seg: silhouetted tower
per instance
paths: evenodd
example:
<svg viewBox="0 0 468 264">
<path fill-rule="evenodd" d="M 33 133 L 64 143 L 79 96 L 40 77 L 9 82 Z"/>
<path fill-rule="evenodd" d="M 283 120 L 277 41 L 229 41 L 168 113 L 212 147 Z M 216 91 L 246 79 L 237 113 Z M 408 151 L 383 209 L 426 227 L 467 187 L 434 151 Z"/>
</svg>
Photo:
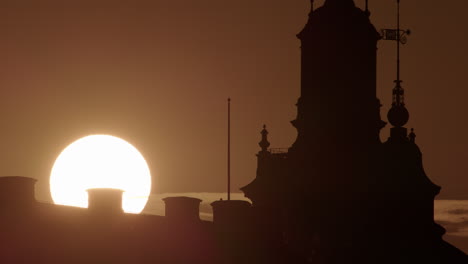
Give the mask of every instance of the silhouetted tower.
<svg viewBox="0 0 468 264">
<path fill-rule="evenodd" d="M 380 103 L 376 95 L 376 62 L 377 42 L 381 37 L 369 20 L 369 12 L 356 7 L 352 0 L 327 0 L 322 7 L 314 10 L 310 13 L 308 23 L 298 36 L 302 44 L 301 49 L 302 53 L 301 94 L 297 104 L 297 118 L 292 123 L 298 131 L 297 139 L 289 150 L 288 157 L 292 173 L 287 197 L 290 213 L 297 218 L 292 220 L 293 236 L 304 236 L 308 238 L 293 238 L 303 245 L 313 242 L 304 240 L 317 236 L 323 245 L 341 243 L 346 244 L 349 237 L 356 234 L 350 234 L 350 227 L 360 220 L 355 205 L 367 199 L 370 180 L 375 170 L 370 164 L 375 164 L 373 153 L 381 144 L 379 136 L 380 131 L 385 125 L 380 116 Z M 304 202 L 310 207 L 309 211 L 303 211 Z M 298 218 L 303 221 L 302 225 L 294 225 Z M 342 218 L 349 218 L 349 222 L 343 223 Z"/>
<path fill-rule="evenodd" d="M 288 173 L 287 154 L 281 151 L 275 150 L 269 150 L 270 144 L 268 140 L 268 132 L 265 124 L 261 132 L 261 140 L 258 144 L 261 149 L 257 154 L 257 167 L 256 178 L 249 184 L 241 188 L 245 195 L 247 197 L 252 200 L 254 206 L 259 207 L 263 207 L 263 210 L 275 210 L 278 214 L 278 208 L 284 199 L 279 191 L 288 189 L 285 188 L 285 179 L 283 176 Z"/>
<path fill-rule="evenodd" d="M 397 3 L 397 29 L 386 29 L 382 30 L 382 35 L 385 40 L 390 40 L 395 41 L 396 45 L 397 54 L 396 71 L 396 75 L 395 86 L 392 92 L 392 106 L 388 113 L 387 117 L 389 121 L 393 126 L 391 133 L 392 137 L 407 137 L 407 131 L 402 127 L 407 123 L 409 119 L 409 113 L 405 105 L 405 97 L 404 90 L 402 86 L 402 82 L 400 74 L 400 45 L 406 43 L 406 35 L 411 32 L 408 30 L 401 30 L 400 25 L 400 1 L 398 0 Z"/>
<path fill-rule="evenodd" d="M 298 129 L 298 137 L 292 151 L 314 147 L 329 146 L 329 142 L 338 142 L 343 145 L 374 144 L 379 142 L 379 132 L 383 124 L 379 115 L 380 104 L 376 97 L 376 58 L 377 42 L 380 36 L 370 22 L 366 12 L 357 8 L 352 0 L 327 0 L 323 6 L 310 13 L 308 23 L 298 36 L 302 43 L 302 65 L 301 96 L 298 102 L 298 115 L 293 124 Z"/>
<path fill-rule="evenodd" d="M 286 228 L 287 246 L 298 255 L 305 259 L 318 257 L 311 253 L 327 255 L 334 254 L 330 250 L 344 247 L 351 242 L 349 238 L 359 235 L 357 229 L 350 227 L 361 221 L 363 217 L 356 205 L 368 199 L 369 180 L 376 169 L 369 165 L 374 163 L 376 149 L 381 145 L 379 133 L 385 124 L 380 117 L 380 103 L 376 96 L 376 60 L 377 42 L 381 37 L 369 20 L 369 12 L 357 8 L 352 0 L 327 0 L 322 7 L 315 9 L 311 0 L 312 9 L 306 27 L 297 35 L 301 42 L 301 95 L 297 104 L 297 117 L 292 123 L 298 132 L 297 139 L 287 153 L 275 153 L 267 150 L 266 131 L 262 132 L 261 150 L 257 155 L 258 159 L 257 178 L 242 189 L 251 200 L 258 211 L 276 207 L 281 215 L 286 216 L 283 223 L 278 225 Z M 342 255 L 344 251 L 340 250 L 336 255 Z M 349 219 L 345 223 L 342 219 Z"/>
<path fill-rule="evenodd" d="M 371 23 L 367 12 L 357 8 L 352 0 L 327 0 L 322 7 L 315 9 L 310 13 L 308 23 L 298 36 L 302 44 L 301 71 L 301 95 L 297 104 L 297 118 L 292 123 L 298 132 L 297 140 L 289 150 L 289 156 L 293 169 L 297 169 L 294 176 L 296 180 L 292 187 L 294 189 L 303 188 L 302 193 L 306 196 L 312 194 L 320 197 L 309 197 L 317 201 L 339 192 L 359 191 L 350 187 L 362 188 L 368 173 L 361 171 L 367 169 L 362 166 L 368 163 L 369 151 L 380 144 L 379 132 L 385 124 L 380 117 L 380 103 L 376 96 L 376 59 L 377 45 L 380 35 Z M 361 173 L 362 178 L 350 177 Z M 296 198 L 301 200 L 303 195 Z M 342 183 L 338 187 L 337 182 Z"/>
<path fill-rule="evenodd" d="M 271 225 L 272 232 L 281 229 L 285 238 L 284 245 L 295 259 L 295 263 L 311 262 L 320 264 L 363 263 L 441 263 L 445 260 L 460 260 L 466 257 L 441 239 L 444 230 L 433 220 L 433 201 L 440 189 L 425 175 L 422 163 L 422 155 L 416 144 L 414 129 L 409 136 L 405 125 L 409 118 L 404 99 L 404 92 L 399 72 L 399 56 L 400 44 L 410 32 L 400 30 L 399 23 L 396 29 L 384 30 L 381 36 L 370 22 L 367 0 L 365 10 L 358 9 L 352 0 L 326 0 L 323 6 L 316 9 L 312 8 L 307 25 L 297 36 L 301 41 L 301 95 L 297 104 L 297 117 L 292 123 L 298 132 L 297 139 L 287 152 L 278 153 L 268 148 L 267 131 L 263 130 L 258 155 L 257 177 L 241 190 L 253 201 L 253 211 L 272 217 L 273 207 L 283 219 Z M 380 117 L 380 102 L 376 96 L 376 65 L 377 41 L 382 38 L 397 41 L 397 77 L 393 91 L 392 107 L 389 112 L 388 119 L 392 125 L 390 138 L 383 144 L 379 138 L 380 131 L 386 124 Z"/>
<path fill-rule="evenodd" d="M 380 210 L 380 223 L 387 223 L 388 229 L 383 247 L 393 247 L 394 255 L 386 261 L 391 262 L 400 262 L 403 256 L 408 262 L 431 263 L 463 263 L 464 254 L 441 239 L 446 230 L 434 222 L 434 200 L 441 188 L 432 182 L 425 173 L 422 162 L 422 154 L 415 141 L 416 135 L 413 128 L 409 135 L 405 126 L 409 120 L 410 115 L 405 103 L 405 95 L 400 74 L 400 45 L 406 43 L 406 37 L 411 31 L 400 29 L 400 0 L 397 0 L 397 29 L 382 29 L 382 35 L 385 40 L 396 41 L 396 75 L 395 86 L 392 92 L 392 106 L 387 115 L 389 121 L 392 126 L 390 136 L 383 146 L 383 169 L 379 188 L 381 196 L 377 200 L 386 206 Z"/>
</svg>

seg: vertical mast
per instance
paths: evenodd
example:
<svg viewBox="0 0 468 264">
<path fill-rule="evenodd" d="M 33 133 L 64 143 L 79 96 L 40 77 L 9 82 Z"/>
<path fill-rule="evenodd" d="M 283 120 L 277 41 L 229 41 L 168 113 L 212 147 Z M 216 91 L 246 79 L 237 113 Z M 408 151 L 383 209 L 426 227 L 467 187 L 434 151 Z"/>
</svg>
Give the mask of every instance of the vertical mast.
<svg viewBox="0 0 468 264">
<path fill-rule="evenodd" d="M 230 120 L 231 122 L 230 115 L 230 108 L 231 100 L 232 99 L 228 98 L 228 133 L 227 152 L 227 193 L 228 201 L 231 200 L 230 193 L 230 184 L 231 180 L 230 169 L 230 146 Z"/>
<path fill-rule="evenodd" d="M 397 128 L 401 128 L 408 122 L 409 118 L 409 113 L 405 106 L 405 98 L 404 94 L 405 92 L 401 85 L 402 82 L 401 77 L 400 53 L 401 45 L 406 43 L 406 35 L 410 34 L 410 30 L 402 30 L 400 26 L 400 0 L 396 0 L 397 4 L 397 29 L 386 29 L 382 30 L 383 35 L 383 39 L 388 40 L 396 41 L 397 55 L 397 70 L 396 75 L 395 86 L 392 92 L 393 99 L 392 100 L 392 106 L 387 115 L 389 121 L 393 126 Z M 406 129 L 403 134 L 399 135 L 400 136 L 406 137 Z"/>
<path fill-rule="evenodd" d="M 400 43 L 401 39 L 400 28 L 400 0 L 397 0 L 397 78 L 396 82 L 400 83 L 401 82 L 400 77 Z"/>
<path fill-rule="evenodd" d="M 404 106 L 404 91 L 401 85 L 402 82 L 400 74 L 400 46 L 403 39 L 402 38 L 406 32 L 402 31 L 400 28 L 400 0 L 397 0 L 397 27 L 396 34 L 397 56 L 397 79 L 395 80 L 396 86 L 393 93 L 394 99 L 393 104 L 397 105 L 398 106 Z"/>
</svg>

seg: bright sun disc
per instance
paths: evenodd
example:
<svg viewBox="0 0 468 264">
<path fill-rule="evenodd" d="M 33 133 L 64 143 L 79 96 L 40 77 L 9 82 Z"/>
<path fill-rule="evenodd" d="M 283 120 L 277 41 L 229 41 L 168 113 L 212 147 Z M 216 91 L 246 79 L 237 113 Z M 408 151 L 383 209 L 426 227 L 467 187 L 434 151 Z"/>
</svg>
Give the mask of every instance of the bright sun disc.
<svg viewBox="0 0 468 264">
<path fill-rule="evenodd" d="M 88 207 L 88 195 L 86 190 L 92 188 L 114 188 L 124 190 L 122 205 L 124 211 L 128 213 L 139 213 L 144 209 L 151 191 L 151 175 L 146 161 L 136 148 L 127 142 L 117 137 L 106 135 L 92 135 L 80 139 L 74 142 L 64 149 L 55 162 L 51 172 L 50 181 L 50 189 L 53 200 L 55 204 L 83 207 Z"/>
</svg>

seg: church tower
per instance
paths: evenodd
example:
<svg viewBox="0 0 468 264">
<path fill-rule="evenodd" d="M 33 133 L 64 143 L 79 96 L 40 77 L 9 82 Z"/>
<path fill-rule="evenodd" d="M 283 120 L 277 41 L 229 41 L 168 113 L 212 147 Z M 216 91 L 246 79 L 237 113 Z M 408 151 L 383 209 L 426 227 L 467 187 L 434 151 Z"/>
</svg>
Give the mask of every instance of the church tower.
<svg viewBox="0 0 468 264">
<path fill-rule="evenodd" d="M 289 150 L 289 159 L 293 168 L 297 169 L 294 176 L 296 185 L 305 188 L 302 192 L 306 195 L 312 192 L 322 197 L 313 197 L 314 200 L 327 199 L 328 196 L 344 195 L 348 192 L 359 191 L 351 187 L 360 188 L 368 181 L 366 177 L 368 168 L 361 166 L 374 157 L 368 153 L 380 145 L 379 133 L 385 124 L 380 117 L 380 103 L 376 95 L 376 62 L 377 42 L 381 37 L 369 20 L 369 12 L 356 7 L 353 0 L 326 0 L 323 6 L 311 11 L 306 27 L 297 35 L 301 42 L 301 95 L 297 104 L 297 117 L 292 123 L 298 132 L 297 139 Z M 351 176 L 361 174 L 361 179 Z M 315 190 L 316 186 L 320 186 L 320 190 Z"/>
<path fill-rule="evenodd" d="M 380 103 L 376 95 L 376 76 L 377 42 L 381 37 L 370 21 L 368 11 L 356 7 L 353 0 L 326 0 L 323 6 L 314 10 L 312 0 L 312 10 L 305 28 L 298 34 L 301 44 L 301 95 L 297 104 L 297 117 L 292 123 L 298 132 L 297 139 L 287 153 L 290 168 L 289 195 L 286 200 L 288 214 L 301 221 L 301 225 L 294 225 L 291 232 L 292 240 L 303 246 L 304 251 L 314 251 L 313 247 L 323 248 L 317 257 L 329 259 L 337 257 L 344 253 L 351 254 L 351 244 L 359 242 L 354 238 L 361 237 L 365 233 L 363 224 L 371 195 L 369 191 L 375 179 L 377 152 L 381 145 L 379 134 L 385 123 L 380 116 Z M 309 210 L 304 211 L 305 203 Z"/>
<path fill-rule="evenodd" d="M 409 134 L 405 126 L 409 120 L 410 114 L 406 106 L 404 90 L 400 72 L 400 45 L 406 43 L 406 36 L 410 31 L 400 29 L 400 0 L 397 0 L 397 29 L 383 29 L 383 39 L 396 42 L 396 76 L 395 85 L 392 91 L 392 102 L 387 117 L 391 125 L 389 138 L 382 146 L 382 159 L 379 185 L 374 186 L 380 193 L 374 197 L 377 202 L 386 206 L 377 209 L 379 217 L 378 222 L 387 226 L 386 238 L 382 244 L 383 248 L 393 247 L 394 256 L 387 258 L 388 262 L 401 262 L 403 258 L 407 263 L 464 263 L 468 262 L 465 254 L 441 239 L 446 230 L 434 221 L 434 199 L 439 193 L 441 188 L 432 182 L 423 169 L 422 153 L 416 143 L 416 135 L 413 128 Z"/>
<path fill-rule="evenodd" d="M 380 104 L 376 96 L 376 61 L 377 41 L 381 38 L 369 20 L 368 13 L 357 8 L 352 0 L 327 0 L 323 7 L 314 10 L 310 13 L 308 23 L 298 36 L 301 41 L 301 62 L 302 66 L 301 81 L 301 96 L 298 102 L 298 115 L 293 124 L 298 131 L 298 138 L 291 151 L 299 151 L 303 148 L 329 146 L 332 141 L 335 145 L 337 141 L 343 146 L 360 145 L 364 144 L 371 145 L 379 142 L 379 132 L 383 125 L 379 112 Z"/>
<path fill-rule="evenodd" d="M 422 155 L 416 144 L 414 130 L 409 135 L 405 126 L 410 116 L 405 106 L 403 84 L 398 75 L 393 92 L 392 107 L 387 116 L 392 126 L 390 138 L 382 144 L 379 133 L 386 125 L 379 114 L 381 105 L 376 95 L 377 42 L 382 38 L 370 21 L 370 11 L 357 8 L 353 0 L 326 0 L 322 7 L 315 9 L 311 0 L 312 10 L 305 28 L 297 35 L 301 42 L 301 94 L 297 104 L 297 118 L 291 123 L 297 130 L 297 138 L 287 152 L 278 153 L 270 149 L 266 129 L 262 130 L 261 150 L 258 154 L 257 178 L 241 189 L 253 202 L 253 210 L 260 212 L 277 212 L 282 220 L 272 226 L 271 232 L 281 231 L 287 251 L 298 258 L 295 263 L 339 264 L 344 263 L 445 263 L 465 263 L 466 255 L 442 240 L 444 229 L 434 222 L 433 213 L 434 198 L 440 190 L 425 174 L 422 164 Z"/>
</svg>

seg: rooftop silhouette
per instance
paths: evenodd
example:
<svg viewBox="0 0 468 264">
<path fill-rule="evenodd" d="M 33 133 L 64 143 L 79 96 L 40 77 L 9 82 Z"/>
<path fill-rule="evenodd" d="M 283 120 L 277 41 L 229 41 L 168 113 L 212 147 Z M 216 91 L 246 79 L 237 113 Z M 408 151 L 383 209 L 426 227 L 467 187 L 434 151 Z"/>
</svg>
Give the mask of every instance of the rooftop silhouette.
<svg viewBox="0 0 468 264">
<path fill-rule="evenodd" d="M 377 43 L 384 37 L 371 24 L 367 2 L 365 11 L 356 7 L 353 0 L 326 0 L 323 6 L 315 9 L 314 4 L 306 26 L 297 36 L 301 42 L 301 94 L 297 104 L 297 117 L 291 123 L 297 130 L 297 139 L 287 150 L 271 149 L 266 124 L 261 131 L 256 179 L 241 189 L 252 202 L 227 199 L 213 202 L 213 222 L 200 220 L 199 209 L 201 200 L 189 197 L 165 197 L 166 216 L 125 214 L 122 210 L 122 189 L 88 189 L 89 209 L 41 203 L 36 201 L 34 190 L 35 180 L 24 177 L 0 177 L 0 221 L 0 263 L 186 263 L 215 264 L 260 263 L 277 264 L 406 263 L 468 263 L 466 254 L 443 240 L 445 229 L 434 221 L 434 200 L 441 188 L 432 182 L 425 172 L 422 163 L 422 154 L 416 142 L 415 129 L 408 130 L 405 126 L 410 116 L 404 96 L 402 81 L 398 73 L 392 92 L 393 96 L 392 106 L 387 115 L 390 125 L 380 117 L 381 103 L 377 97 L 376 84 Z M 398 35 L 386 39 L 396 41 L 398 52 L 405 33 L 398 27 L 385 33 Z M 390 129 L 390 137 L 382 143 L 380 136 L 381 129 Z"/>
</svg>

